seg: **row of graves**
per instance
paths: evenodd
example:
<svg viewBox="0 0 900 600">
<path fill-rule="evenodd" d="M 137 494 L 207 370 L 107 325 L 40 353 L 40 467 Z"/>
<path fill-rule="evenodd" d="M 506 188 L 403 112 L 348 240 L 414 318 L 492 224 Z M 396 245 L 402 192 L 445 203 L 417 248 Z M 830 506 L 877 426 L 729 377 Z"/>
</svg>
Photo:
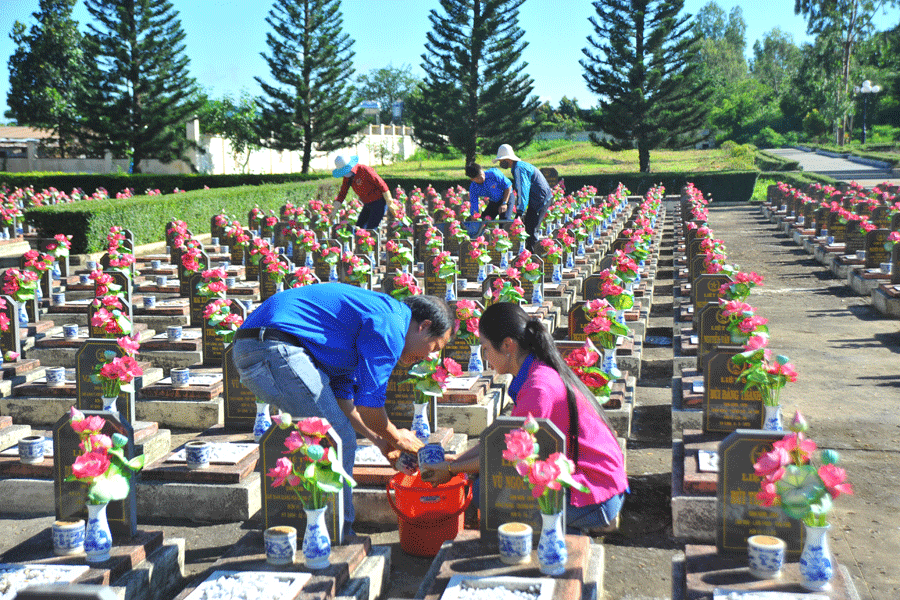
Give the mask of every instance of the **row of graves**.
<svg viewBox="0 0 900 600">
<path fill-rule="evenodd" d="M 631 267 L 622 257 L 636 240 L 618 233 L 636 227 L 626 193 L 608 197 L 580 196 L 577 213 L 571 197 L 553 211 L 543 234 L 559 244 L 544 244 L 535 256 L 503 250 L 501 230 L 514 235 L 521 223 L 466 222 L 466 239 L 455 237 L 474 259 L 480 250 L 497 262 L 479 262 L 470 285 L 457 276 L 469 266 L 458 246 L 458 268 L 441 274 L 440 263 L 449 251 L 435 244 L 443 226 L 420 219 L 408 227 L 410 236 L 393 238 L 387 229 L 341 237 L 340 228 L 301 230 L 295 226 L 299 213 L 286 206 L 279 222 L 254 229 L 242 226 L 220 214 L 212 218 L 213 232 L 206 246 L 179 221 L 166 224 L 167 253 L 135 256 L 133 236 L 127 230 L 111 229 L 108 251 L 95 262 L 70 263 L 65 239 L 37 240 L 19 270 L 9 275 L 5 310 L 9 325 L 1 341 L 11 360 L 3 367 L 12 380 L 0 422 L 5 449 L 0 457 L 0 482 L 9 511 L 54 514 L 61 520 L 83 516 L 86 492 L 79 482 L 64 482 L 77 454 L 68 411 L 72 405 L 90 415 L 103 415 L 110 430 L 128 438 L 126 457 L 144 455 L 146 462 L 127 499 L 109 510 L 115 544 L 112 562 L 70 572 L 72 581 L 106 583 L 139 580 L 144 557 L 178 563 L 179 543 L 136 528 L 137 516 L 174 516 L 212 520 L 251 519 L 259 510 L 264 526 L 302 519 L 296 498 L 272 489 L 262 475 L 280 453 L 279 428 L 253 435 L 262 408 L 236 378 L 226 342 L 254 304 L 285 287 L 335 280 L 393 293 L 403 285 L 403 275 L 423 281 L 421 291 L 449 296 L 456 309 L 468 295 L 476 308 L 500 300 L 517 300 L 555 331 L 568 328 L 572 335 L 560 345 L 569 352 L 580 346 L 585 323 L 571 321 L 575 306 L 597 298 L 603 285 L 610 285 L 614 255 L 626 271 Z M 434 427 L 429 439 L 451 452 L 465 446 L 467 435 L 483 435 L 505 409 L 507 380 L 477 366 L 470 339 L 445 350 L 471 368 L 427 410 Z M 354 476 L 361 485 L 355 493 L 358 514 L 384 523 L 385 506 L 384 483 L 394 472 L 392 466 L 357 460 Z M 185 448 L 172 449 L 170 433 L 159 425 L 197 430 L 197 438 L 215 444 L 209 469 L 188 469 Z M 50 530 L 3 555 L 6 562 L 52 565 L 79 563 L 78 558 L 49 558 Z M 388 409 L 395 422 L 409 426 L 416 393 L 406 373 L 397 372 L 389 385 Z M 341 560 L 352 568 L 377 557 L 367 538 L 344 539 L 338 506 L 328 517 L 332 540 L 345 543 Z M 647 298 L 619 310 L 621 321 L 646 325 L 654 260 L 646 259 L 641 282 L 631 281 L 635 296 Z M 104 364 L 129 360 L 133 379 L 109 400 L 97 375 Z M 493 501 L 482 495 L 483 523 L 495 527 L 507 516 L 520 516 L 526 503 L 538 522 L 536 507 L 525 494 L 500 502 L 511 514 L 496 516 Z M 27 466 L 17 459 L 13 443 L 29 435 L 44 435 L 44 460 Z M 612 343 L 622 365 L 639 370 L 639 336 Z M 627 368 L 608 394 L 622 406 L 634 404 L 626 392 Z M 231 555 L 260 554 L 259 532 L 252 532 Z M 34 281 L 41 292 L 27 298 L 30 279 L 21 273 L 37 264 L 43 267 Z M 563 224 L 571 214 L 589 214 L 589 231 Z M 368 279 L 352 276 L 354 267 L 369 261 Z M 348 569 L 335 569 L 323 576 L 345 582 Z M 304 236 L 311 231 L 315 245 L 304 247 Z M 540 273 L 532 279 L 516 277 L 527 270 Z M 287 246 L 275 246 L 278 230 Z M 630 416 L 616 428 L 627 432 Z M 188 379 L 174 377 L 189 368 Z M 587 549 L 577 560 L 588 561 Z"/>
<path fill-rule="evenodd" d="M 685 598 L 711 597 L 729 593 L 751 595 L 769 592 L 791 597 L 803 589 L 799 562 L 807 531 L 799 517 L 791 518 L 778 503 L 765 503 L 760 495 L 763 478 L 755 467 L 791 431 L 782 423 L 780 409 L 766 404 L 777 404 L 778 389 L 797 376 L 787 358 L 764 354 L 769 337 L 766 322 L 748 302 L 748 296 L 761 279 L 756 273 L 736 271 L 728 262 L 727 250 L 708 225 L 707 201 L 699 190 L 688 183 L 674 212 L 674 365 L 672 413 L 672 512 L 674 537 L 686 542 L 684 556 L 673 563 L 673 595 Z M 778 579 L 759 579 L 748 572 L 748 537 L 769 535 L 787 542 L 784 572 Z M 845 567 L 836 564 L 829 588 L 817 590 L 825 598 L 855 598 L 857 593 Z M 754 375 L 766 371 L 773 374 L 766 385 L 748 386 Z"/>
<path fill-rule="evenodd" d="M 871 302 L 881 313 L 900 318 L 900 235 L 900 187 L 883 183 L 869 191 L 856 184 L 843 184 L 838 187 L 814 184 L 803 190 L 782 183 L 769 187 L 766 200 L 761 209 L 766 216 L 836 276 L 846 281 L 848 286 L 857 294 L 871 297 Z"/>
</svg>

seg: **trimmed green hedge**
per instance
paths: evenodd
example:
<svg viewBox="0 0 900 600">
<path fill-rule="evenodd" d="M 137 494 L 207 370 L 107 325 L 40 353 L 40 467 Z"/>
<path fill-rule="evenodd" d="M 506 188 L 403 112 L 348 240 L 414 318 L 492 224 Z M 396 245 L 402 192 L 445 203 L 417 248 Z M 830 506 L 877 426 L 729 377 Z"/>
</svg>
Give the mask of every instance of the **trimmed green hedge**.
<svg viewBox="0 0 900 600">
<path fill-rule="evenodd" d="M 758 173 L 757 171 L 742 171 L 722 172 L 685 173 L 632 173 L 567 176 L 560 178 L 565 181 L 567 191 L 575 191 L 586 185 L 591 185 L 597 188 L 599 194 L 605 195 L 613 192 L 621 181 L 633 194 L 643 195 L 652 187 L 659 184 L 664 185 L 668 194 L 678 194 L 687 182 L 693 182 L 705 195 L 711 194 L 713 201 L 746 202 L 751 198 Z M 431 180 L 427 181 L 411 178 L 393 178 L 389 177 L 384 179 L 393 192 L 398 185 L 409 193 L 412 188 L 418 187 L 424 190 L 429 183 L 441 194 L 449 187 L 461 185 L 467 190 L 470 182 L 466 179 Z"/>
<path fill-rule="evenodd" d="M 134 232 L 136 246 L 163 240 L 165 224 L 173 219 L 185 220 L 194 234 L 209 232 L 211 217 L 223 211 L 246 223 L 248 213 L 256 204 L 265 210 L 271 209 L 276 211 L 289 200 L 297 205 L 315 197 L 331 202 L 337 192 L 337 180 L 330 178 L 322 182 L 299 182 L 276 185 L 244 186 L 225 189 L 197 190 L 189 192 L 156 196 L 140 196 L 127 199 L 91 200 L 27 209 L 25 215 L 26 220 L 34 225 L 42 237 L 50 237 L 58 233 L 72 234 L 72 253 L 77 254 L 104 251 L 106 244 L 106 236 L 111 226 L 118 225 Z"/>
<path fill-rule="evenodd" d="M 142 195 L 148 190 L 160 190 L 164 193 L 171 193 L 175 188 L 187 191 L 204 189 L 204 186 L 211 188 L 229 188 L 241 186 L 254 186 L 316 180 L 331 177 L 327 174 L 304 175 L 299 173 L 283 174 L 244 174 L 222 175 L 186 174 L 136 174 L 36 173 L 12 173 L 2 172 L 0 176 L 0 185 L 4 185 L 12 189 L 31 186 L 36 190 L 54 188 L 68 194 L 75 188 L 79 188 L 88 194 L 93 194 L 95 190 L 102 187 L 112 196 L 128 188 L 133 189 L 136 195 Z"/>
<path fill-rule="evenodd" d="M 770 172 L 775 171 L 801 171 L 799 161 L 793 160 L 788 160 L 774 154 L 761 150 L 756 150 L 754 160 L 756 166 L 762 171 Z"/>
<path fill-rule="evenodd" d="M 766 178 L 787 183 L 794 187 L 800 188 L 812 183 L 819 183 L 836 186 L 840 181 L 825 175 L 811 172 L 785 172 L 773 171 L 771 172 L 764 172 L 760 174 L 760 179 Z"/>
</svg>

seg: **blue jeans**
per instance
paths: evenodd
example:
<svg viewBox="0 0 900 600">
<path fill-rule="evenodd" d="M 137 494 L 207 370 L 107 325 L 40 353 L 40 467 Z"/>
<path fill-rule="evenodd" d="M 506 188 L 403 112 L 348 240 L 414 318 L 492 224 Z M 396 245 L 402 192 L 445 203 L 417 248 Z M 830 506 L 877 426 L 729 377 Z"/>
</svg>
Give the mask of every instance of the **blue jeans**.
<svg viewBox="0 0 900 600">
<path fill-rule="evenodd" d="M 355 432 L 350 422 L 338 404 L 330 384 L 330 378 L 315 365 L 304 348 L 277 341 L 259 341 L 255 339 L 241 339 L 234 342 L 233 359 L 242 384 L 250 390 L 260 401 L 268 403 L 297 418 L 316 416 L 327 419 L 334 428 L 342 443 L 341 454 L 343 467 L 347 473 L 352 475 L 357 444 Z M 344 499 L 344 519 L 347 527 L 351 527 L 355 517 L 351 489 L 346 485 L 343 489 Z"/>
<path fill-rule="evenodd" d="M 387 204 L 384 197 L 367 204 L 364 204 L 356 222 L 356 226 L 367 229 L 377 229 L 386 212 Z"/>
<path fill-rule="evenodd" d="M 566 511 L 567 529 L 579 531 L 601 528 L 609 525 L 614 522 L 623 505 L 625 492 L 613 496 L 602 503 L 589 505 L 582 507 L 575 507 L 569 504 Z"/>
</svg>

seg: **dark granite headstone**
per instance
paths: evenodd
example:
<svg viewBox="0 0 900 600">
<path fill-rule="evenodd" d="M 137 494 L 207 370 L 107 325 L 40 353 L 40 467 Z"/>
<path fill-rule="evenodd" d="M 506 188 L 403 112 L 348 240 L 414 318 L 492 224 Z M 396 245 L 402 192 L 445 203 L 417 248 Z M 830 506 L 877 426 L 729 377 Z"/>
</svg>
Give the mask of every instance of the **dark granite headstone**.
<svg viewBox="0 0 900 600">
<path fill-rule="evenodd" d="M 437 271 L 433 265 L 433 261 L 434 257 L 430 256 L 424 256 L 424 267 L 425 271 L 424 286 L 425 294 L 437 296 L 441 298 L 445 297 L 447 290 L 448 281 L 437 277 Z M 456 285 L 455 275 L 449 285 Z"/>
<path fill-rule="evenodd" d="M 36 296 L 35 296 L 23 301 L 25 304 L 26 312 L 28 316 L 28 321 L 31 323 L 35 323 L 39 321 L 40 313 L 40 304 Z"/>
<path fill-rule="evenodd" d="M 268 429 L 259 442 L 260 458 L 256 469 L 260 472 L 262 507 L 261 513 L 263 529 L 280 525 L 296 527 L 298 531 L 298 542 L 302 540 L 302 534 L 306 525 L 306 518 L 300 498 L 286 486 L 272 487 L 273 479 L 265 474 L 276 466 L 278 459 L 285 457 L 285 442 L 294 428 L 283 429 L 275 425 Z M 341 544 L 343 537 L 344 515 L 342 493 L 330 494 L 327 505 L 326 522 L 331 540 L 333 544 Z M 340 452 L 342 442 L 332 428 L 324 444 L 330 444 Z M 308 492 L 302 489 L 301 494 L 308 497 Z"/>
<path fill-rule="evenodd" d="M 827 229 L 828 218 L 831 213 L 827 207 L 821 207 L 821 206 L 815 210 L 815 235 L 819 237 L 823 228 Z"/>
<path fill-rule="evenodd" d="M 845 254 L 849 255 L 854 254 L 858 251 L 865 250 L 865 237 L 863 233 L 861 233 L 857 222 L 854 221 L 846 226 L 845 247 Z"/>
<path fill-rule="evenodd" d="M 178 276 L 180 284 L 179 291 L 180 297 L 189 298 L 191 294 L 191 277 L 198 275 L 204 270 L 208 269 L 211 264 L 208 255 L 202 251 L 197 260 L 199 264 L 199 269 L 196 273 L 188 274 L 179 258 L 177 265 Z"/>
<path fill-rule="evenodd" d="M 21 353 L 21 333 L 18 315 L 18 304 L 9 296 L 4 295 L 0 297 L 5 301 L 5 308 L 0 308 L 0 312 L 4 313 L 9 320 L 9 326 L 7 330 L 0 332 L 0 353 L 12 352 Z"/>
<path fill-rule="evenodd" d="M 585 328 L 591 321 L 585 310 L 586 302 L 574 302 L 568 315 L 568 339 L 574 341 L 584 341 L 588 338 L 585 332 Z"/>
<path fill-rule="evenodd" d="M 394 279 L 398 274 L 391 273 L 384 276 L 381 281 L 381 290 L 382 292 L 390 295 L 395 288 Z M 417 279 L 416 281 L 416 285 L 420 285 Z"/>
<path fill-rule="evenodd" d="M 277 284 L 271 276 L 268 273 L 265 266 L 261 261 L 260 266 L 259 280 L 260 284 L 260 293 L 261 301 L 264 301 L 276 293 L 277 288 Z M 286 265 L 290 270 L 291 266 L 289 260 L 284 255 L 277 255 L 277 260 Z"/>
<path fill-rule="evenodd" d="M 885 248 L 885 244 L 890 233 L 889 229 L 875 229 L 867 233 L 865 240 L 865 247 L 866 255 L 864 268 L 869 269 L 878 269 L 881 263 L 890 262 L 890 254 Z"/>
<path fill-rule="evenodd" d="M 537 272 L 540 274 L 540 278 L 535 282 L 530 281 L 524 277 L 524 273 L 521 277 L 521 283 L 524 293 L 524 298 L 526 303 L 530 303 L 532 298 L 535 284 L 540 285 L 543 292 L 544 276 L 544 271 L 543 260 L 536 255 L 532 255 L 531 261 L 537 264 L 538 266 Z M 520 272 L 524 272 L 521 268 Z"/>
<path fill-rule="evenodd" d="M 56 261 L 59 267 L 61 277 L 64 281 L 71 273 L 69 255 L 56 257 Z M 48 245 L 54 245 L 55 248 L 60 244 L 55 238 L 42 238 L 38 240 L 38 248 L 41 252 L 48 253 Z"/>
<path fill-rule="evenodd" d="M 892 231 L 896 231 L 900 230 L 900 212 L 891 214 L 889 227 Z"/>
<path fill-rule="evenodd" d="M 695 329 L 698 335 L 697 364 L 698 371 L 702 371 L 706 354 L 719 345 L 731 345 L 731 338 L 730 333 L 727 329 L 728 318 L 722 314 L 723 307 L 715 302 L 704 306 L 694 314 L 694 322 L 698 324 Z"/>
<path fill-rule="evenodd" d="M 389 251 L 388 252 L 388 271 L 393 271 L 400 272 L 401 268 L 400 264 L 392 259 L 397 254 Z M 414 248 L 411 240 L 397 239 L 396 242 L 399 246 L 404 246 L 410 250 L 412 256 L 414 256 Z M 408 265 L 408 266 L 411 272 L 415 264 Z M 414 259 L 412 263 L 416 263 Z"/>
<path fill-rule="evenodd" d="M 104 353 L 108 350 L 114 351 L 120 356 L 124 356 L 124 352 L 120 347 L 115 339 L 101 339 L 89 338 L 80 345 L 76 353 L 76 407 L 83 411 L 102 411 L 103 407 L 101 384 L 90 381 L 96 365 L 105 361 Z M 135 392 L 121 392 L 116 403 L 122 421 L 131 424 L 135 419 Z"/>
<path fill-rule="evenodd" d="M 340 242 L 332 239 L 325 239 L 321 241 L 320 250 L 314 253 L 314 271 L 316 275 L 322 282 L 330 282 L 331 264 L 324 260 L 321 251 L 327 248 L 336 247 L 340 248 Z"/>
<path fill-rule="evenodd" d="M 223 367 L 224 389 L 224 425 L 226 429 L 248 432 L 252 431 L 256 415 L 256 396 L 240 382 L 240 378 L 233 361 L 233 344 L 224 350 Z"/>
<path fill-rule="evenodd" d="M 133 305 L 133 290 L 132 279 L 126 274 L 117 270 L 108 270 L 104 272 L 112 278 L 112 283 L 116 285 L 120 286 L 122 295 L 127 302 L 129 307 Z M 133 318 L 132 314 L 129 316 Z"/>
<path fill-rule="evenodd" d="M 477 259 L 472 258 L 470 253 L 473 249 L 473 245 L 471 241 L 465 241 L 460 244 L 459 255 L 459 262 L 458 264 L 460 271 L 459 277 L 473 282 L 477 280 L 480 264 Z"/>
<path fill-rule="evenodd" d="M 844 243 L 846 238 L 847 225 L 840 222 L 840 214 L 837 212 L 829 212 L 827 219 L 827 228 L 830 236 L 833 236 L 835 243 Z"/>
<path fill-rule="evenodd" d="M 197 287 L 203 280 L 202 273 L 196 273 L 188 277 L 187 281 L 189 312 L 189 327 L 202 327 L 203 321 L 203 312 L 208 302 L 211 298 L 200 295 L 197 291 Z"/>
<path fill-rule="evenodd" d="M 896 285 L 900 284 L 900 243 L 894 243 L 891 254 L 892 260 L 891 259 L 892 266 L 890 282 L 892 285 Z"/>
<path fill-rule="evenodd" d="M 693 279 L 691 289 L 691 301 L 696 315 L 702 307 L 710 303 L 718 303 L 719 299 L 719 290 L 722 285 L 732 281 L 731 277 L 723 273 L 713 274 L 702 273 Z"/>
<path fill-rule="evenodd" d="M 584 300 L 588 301 L 600 298 L 602 297 L 601 291 L 602 289 L 602 285 L 606 278 L 598 274 L 593 274 L 585 278 L 582 287 L 582 295 Z"/>
<path fill-rule="evenodd" d="M 115 334 L 107 334 L 102 328 L 92 324 L 93 317 L 96 312 L 103 307 L 94 307 L 92 302 L 87 305 L 87 317 L 89 332 L 89 337 L 96 338 L 106 338 L 111 336 L 115 337 Z M 119 303 L 122 307 L 121 312 L 128 317 L 129 321 L 134 325 L 133 310 L 131 303 L 119 298 Z"/>
<path fill-rule="evenodd" d="M 202 346 L 203 366 L 222 366 L 224 358 L 225 349 L 223 338 L 217 334 L 214 327 L 210 325 L 207 319 L 201 318 L 201 336 Z M 242 303 L 232 299 L 229 307 L 232 314 L 237 314 L 241 316 L 242 320 L 246 318 L 246 309 Z"/>
<path fill-rule="evenodd" d="M 358 254 L 356 255 L 360 260 L 361 262 L 369 266 L 368 272 L 362 282 L 352 279 L 347 272 L 349 265 L 342 261 L 340 264 L 340 273 L 341 281 L 356 287 L 363 287 L 363 289 L 372 289 L 373 278 L 372 273 L 373 273 L 372 266 L 368 256 L 363 254 Z"/>
<path fill-rule="evenodd" d="M 731 357 L 742 351 L 742 347 L 720 346 L 708 352 L 704 359 L 703 433 L 730 433 L 739 429 L 762 429 L 764 414 L 761 393 L 756 388 L 743 392 L 744 385 L 738 378 L 743 369 L 737 366 L 731 361 Z"/>
<path fill-rule="evenodd" d="M 786 540 L 788 556 L 795 561 L 802 550 L 803 526 L 800 520 L 788 518 L 778 506 L 764 507 L 757 498 L 762 477 L 756 475 L 753 466 L 760 457 L 772 450 L 772 443 L 783 438 L 784 433 L 759 430 L 740 429 L 727 436 L 719 445 L 719 470 L 717 486 L 717 510 L 716 543 L 719 554 L 747 557 L 747 538 L 753 535 L 769 535 Z"/>
<path fill-rule="evenodd" d="M 71 428 L 70 417 L 68 413 L 53 425 L 54 461 L 54 479 L 55 515 L 57 520 L 68 520 L 87 519 L 86 499 L 87 495 L 87 487 L 82 482 L 76 481 L 66 482 L 65 478 L 72 473 L 72 466 L 81 452 L 79 448 L 80 440 L 78 434 Z M 123 500 L 110 502 L 107 508 L 107 516 L 114 544 L 118 541 L 115 536 L 133 537 L 137 531 L 135 486 L 137 477 L 132 476 L 131 485 L 128 497 Z M 128 440 L 123 453 L 126 459 L 132 459 L 135 455 L 133 428 L 129 422 L 117 418 L 114 414 L 108 412 L 81 409 L 86 416 L 102 416 L 106 422 L 101 432 L 111 437 L 115 432 L 124 435 Z"/>
<path fill-rule="evenodd" d="M 705 274 L 706 269 L 704 264 L 705 258 L 705 254 L 700 254 L 692 259 L 689 264 L 689 275 L 692 282 L 700 275 Z"/>
<path fill-rule="evenodd" d="M 482 432 L 480 459 L 480 529 L 482 539 L 496 540 L 497 530 L 503 523 L 516 521 L 529 524 L 533 528 L 535 549 L 542 527 L 542 522 L 538 501 L 532 497 L 530 486 L 517 472 L 514 463 L 503 459 L 502 454 L 506 447 L 505 434 L 522 427 L 525 418 L 500 416 Z M 565 438 L 558 428 L 547 419 L 537 419 L 540 428 L 536 436 L 539 446 L 540 459 L 545 460 L 555 452 L 565 453 Z M 565 501 L 562 518 L 565 523 Z"/>
<path fill-rule="evenodd" d="M 883 205 L 879 205 L 872 209 L 870 220 L 878 228 L 889 228 L 890 222 L 890 216 L 891 218 L 889 207 Z"/>
<path fill-rule="evenodd" d="M 404 428 L 411 427 L 414 414 L 414 409 L 413 405 L 417 397 L 417 391 L 413 383 L 402 383 L 410 377 L 409 372 L 411 366 L 397 364 L 392 372 L 386 390 L 385 409 L 390 420 L 399 427 Z M 433 396 L 427 396 L 428 400 L 427 415 L 432 432 L 437 428 L 437 399 Z"/>
</svg>

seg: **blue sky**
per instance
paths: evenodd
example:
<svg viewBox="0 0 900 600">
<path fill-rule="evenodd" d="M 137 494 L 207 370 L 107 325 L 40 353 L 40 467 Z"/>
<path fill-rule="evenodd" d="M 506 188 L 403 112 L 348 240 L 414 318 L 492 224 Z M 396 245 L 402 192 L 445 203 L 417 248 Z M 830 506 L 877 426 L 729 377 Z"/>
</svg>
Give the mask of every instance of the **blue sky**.
<svg viewBox="0 0 900 600">
<path fill-rule="evenodd" d="M 260 92 L 253 76 L 268 77 L 268 71 L 260 53 L 267 50 L 264 39 L 269 28 L 264 19 L 272 5 L 265 0 L 171 0 L 180 14 L 193 76 L 214 97 L 245 90 L 254 95 Z M 529 43 L 523 58 L 529 63 L 526 70 L 535 81 L 534 93 L 556 106 L 561 97 L 577 98 L 581 107 L 587 108 L 596 104 L 596 98 L 586 87 L 578 60 L 592 30 L 588 18 L 595 13 L 590 0 L 526 0 L 520 10 L 520 24 Z M 429 28 L 428 13 L 432 8 L 441 9 L 438 0 L 343 0 L 344 31 L 355 39 L 353 68 L 359 73 L 387 66 L 411 65 L 415 75 L 423 75 L 419 66 Z M 812 40 L 805 34 L 806 22 L 793 13 L 794 0 L 748 1 L 718 0 L 718 4 L 728 13 L 735 5 L 741 6 L 747 26 L 748 55 L 754 42 L 776 26 L 792 34 L 796 43 Z M 20 20 L 30 27 L 34 21 L 30 14 L 38 9 L 39 0 L 0 0 L 0 58 L 5 66 L 15 47 L 9 37 L 14 21 Z M 893 9 L 876 17 L 878 29 L 886 29 L 897 23 L 900 11 Z M 8 74 L 0 79 L 0 105 L 7 110 Z M 90 16 L 80 1 L 74 12 L 83 29 Z M 686 0 L 685 11 L 695 14 L 709 0 Z"/>
</svg>

